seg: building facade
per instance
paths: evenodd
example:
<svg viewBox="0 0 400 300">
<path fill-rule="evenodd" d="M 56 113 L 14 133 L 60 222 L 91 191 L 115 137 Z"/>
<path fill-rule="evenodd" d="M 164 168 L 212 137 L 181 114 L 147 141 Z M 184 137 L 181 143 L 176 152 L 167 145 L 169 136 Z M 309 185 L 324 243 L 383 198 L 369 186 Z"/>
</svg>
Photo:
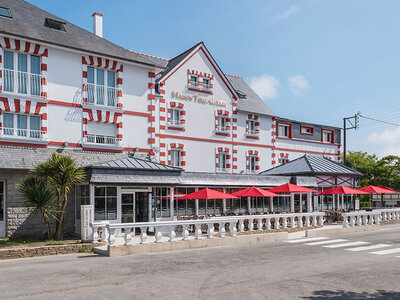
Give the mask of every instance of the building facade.
<svg viewBox="0 0 400 300">
<path fill-rule="evenodd" d="M 23 206 L 15 185 L 35 163 L 39 163 L 52 151 L 71 153 L 85 167 L 103 163 L 109 160 L 129 156 L 146 158 L 157 164 L 179 169 L 190 174 L 219 174 L 224 178 L 229 175 L 252 175 L 238 186 L 257 185 L 267 187 L 277 180 L 257 182 L 256 173 L 287 162 L 307 153 L 327 157 L 338 162 L 340 155 L 340 128 L 302 123 L 279 118 L 240 76 L 225 74 L 202 42 L 169 60 L 127 50 L 102 38 L 102 14 L 93 13 L 94 32 L 92 33 L 21 0 L 0 0 L 0 24 L 0 144 L 4 159 L 18 151 L 20 155 L 15 165 L 4 163 L 0 171 L 0 237 L 20 231 L 22 236 L 35 228 L 41 230 L 40 220 L 30 221 L 29 210 Z M 90 201 L 105 219 L 122 220 L 123 203 L 129 200 L 121 191 L 125 182 L 117 188 L 108 190 L 105 182 L 92 180 L 89 190 L 93 195 L 84 197 L 85 188 L 79 190 L 79 201 L 74 198 L 71 209 L 75 226 L 78 222 L 79 205 Z M 163 183 L 161 179 L 151 187 L 143 181 L 140 186 L 146 186 L 146 204 L 138 211 L 148 211 L 147 220 L 161 218 L 164 205 L 169 207 L 167 217 L 175 217 L 169 201 L 174 193 L 167 189 L 154 192 L 153 187 Z M 42 155 L 31 163 L 24 163 L 24 156 L 35 156 L 39 148 Z M 204 206 L 185 204 L 184 212 L 188 213 L 188 206 L 192 205 L 191 211 L 199 212 Z M 108 213 L 105 203 L 108 198 L 116 200 Z M 230 180 L 219 183 L 218 188 L 225 189 Z M 194 182 L 191 189 L 206 185 Z M 223 212 L 227 209 L 225 201 L 220 206 Z M 147 200 L 157 194 L 162 194 L 155 200 Z M 137 186 L 129 191 L 139 194 Z M 85 156 L 93 157 L 88 165 Z M 167 196 L 168 201 L 156 202 Z M 154 206 L 158 213 L 151 213 Z M 190 192 L 182 189 L 179 193 Z M 193 175 L 192 179 L 202 177 Z"/>
</svg>

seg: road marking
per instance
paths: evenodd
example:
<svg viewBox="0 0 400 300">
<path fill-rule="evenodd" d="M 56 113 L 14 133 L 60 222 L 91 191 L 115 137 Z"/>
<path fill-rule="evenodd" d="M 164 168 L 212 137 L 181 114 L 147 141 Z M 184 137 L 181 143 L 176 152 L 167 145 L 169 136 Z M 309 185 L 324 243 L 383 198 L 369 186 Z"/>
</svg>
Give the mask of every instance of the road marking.
<svg viewBox="0 0 400 300">
<path fill-rule="evenodd" d="M 298 243 L 312 241 L 325 240 L 329 238 L 327 237 L 316 237 L 314 238 L 303 238 L 291 240 L 286 241 L 286 242 L 291 243 Z"/>
<path fill-rule="evenodd" d="M 320 241 L 316 242 L 308 243 L 305 245 L 320 245 L 334 243 L 348 241 L 345 239 L 333 239 L 335 240 Z"/>
<path fill-rule="evenodd" d="M 357 241 L 355 242 L 343 243 L 339 244 L 324 246 L 322 247 L 331 248 L 337 248 L 350 246 L 354 246 L 361 245 L 370 244 L 369 242 Z"/>
<path fill-rule="evenodd" d="M 375 244 L 377 245 L 364 246 L 353 248 L 343 249 L 345 250 L 357 252 L 357 251 L 361 251 L 377 249 L 392 246 L 388 244 Z"/>
<path fill-rule="evenodd" d="M 400 248 L 394 248 L 396 249 L 391 249 L 378 251 L 374 252 L 369 252 L 372 254 L 382 255 L 389 254 L 398 253 L 400 252 Z"/>
</svg>

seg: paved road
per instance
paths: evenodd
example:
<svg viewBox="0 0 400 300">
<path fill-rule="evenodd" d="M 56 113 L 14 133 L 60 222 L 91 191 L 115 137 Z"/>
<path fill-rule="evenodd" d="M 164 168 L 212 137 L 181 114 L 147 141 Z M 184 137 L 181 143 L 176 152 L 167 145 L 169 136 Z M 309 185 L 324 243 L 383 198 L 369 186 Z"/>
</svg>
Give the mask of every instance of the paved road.
<svg viewBox="0 0 400 300">
<path fill-rule="evenodd" d="M 0 262 L 0 299 L 204 299 L 400 299 L 400 226 L 386 227 L 378 232 L 361 233 L 325 238 L 231 247 L 214 248 L 153 254 L 108 258 L 92 255 L 71 255 L 26 259 Z"/>
</svg>

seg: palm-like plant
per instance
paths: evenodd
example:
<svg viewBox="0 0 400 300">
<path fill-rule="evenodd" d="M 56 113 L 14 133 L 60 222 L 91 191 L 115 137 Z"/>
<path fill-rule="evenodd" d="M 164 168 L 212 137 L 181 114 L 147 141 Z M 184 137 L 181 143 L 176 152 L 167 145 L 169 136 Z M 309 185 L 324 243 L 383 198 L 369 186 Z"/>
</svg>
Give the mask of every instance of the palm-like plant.
<svg viewBox="0 0 400 300">
<path fill-rule="evenodd" d="M 25 206 L 33 208 L 32 214 L 42 214 L 44 221 L 46 225 L 46 238 L 51 239 L 50 217 L 55 207 L 55 195 L 52 189 L 49 188 L 45 181 L 37 177 L 30 176 L 22 179 L 17 185 L 18 190 L 20 191 L 24 200 Z"/>
<path fill-rule="evenodd" d="M 68 200 L 68 194 L 75 185 L 85 182 L 85 173 L 83 168 L 78 167 L 75 161 L 69 156 L 52 153 L 51 157 L 43 163 L 36 166 L 32 171 L 32 173 L 44 179 L 54 188 L 57 199 L 56 226 L 54 237 L 57 241 L 63 238 L 63 233 L 62 231 L 64 215 Z"/>
</svg>

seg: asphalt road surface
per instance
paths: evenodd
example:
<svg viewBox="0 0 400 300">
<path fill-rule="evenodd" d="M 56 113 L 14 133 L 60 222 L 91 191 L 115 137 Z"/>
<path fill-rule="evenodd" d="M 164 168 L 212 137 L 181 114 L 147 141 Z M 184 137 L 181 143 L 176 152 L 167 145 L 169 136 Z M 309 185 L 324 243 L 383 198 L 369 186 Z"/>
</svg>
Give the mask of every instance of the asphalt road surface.
<svg viewBox="0 0 400 300">
<path fill-rule="evenodd" d="M 0 262 L 0 299 L 390 299 L 400 299 L 400 226 L 386 226 L 380 231 L 345 235 L 315 239 L 267 243 L 242 246 L 224 247 L 109 258 L 89 254 L 31 258 Z"/>
</svg>

